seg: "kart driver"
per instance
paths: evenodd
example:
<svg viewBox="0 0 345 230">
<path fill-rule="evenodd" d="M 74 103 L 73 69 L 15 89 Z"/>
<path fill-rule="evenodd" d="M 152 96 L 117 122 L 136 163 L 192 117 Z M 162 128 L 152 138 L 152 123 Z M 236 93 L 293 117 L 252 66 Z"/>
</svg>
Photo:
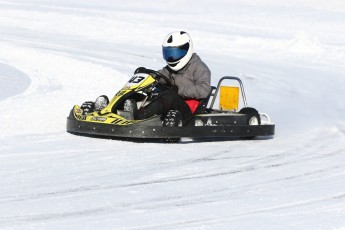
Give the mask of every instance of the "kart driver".
<svg viewBox="0 0 345 230">
<path fill-rule="evenodd" d="M 166 114 L 173 109 L 175 112 L 174 118 L 182 120 L 184 125 L 192 118 L 193 114 L 198 106 L 201 99 L 207 98 L 211 90 L 210 81 L 211 72 L 207 66 L 193 50 L 193 44 L 189 34 L 183 31 L 169 33 L 165 38 L 162 46 L 163 56 L 168 65 L 158 71 L 169 78 L 173 85 L 170 89 L 159 94 L 156 100 L 155 100 L 146 106 L 141 108 L 134 116 L 135 119 L 143 119 L 151 117 L 154 115 Z M 178 124 L 171 124 L 172 127 Z"/>
</svg>

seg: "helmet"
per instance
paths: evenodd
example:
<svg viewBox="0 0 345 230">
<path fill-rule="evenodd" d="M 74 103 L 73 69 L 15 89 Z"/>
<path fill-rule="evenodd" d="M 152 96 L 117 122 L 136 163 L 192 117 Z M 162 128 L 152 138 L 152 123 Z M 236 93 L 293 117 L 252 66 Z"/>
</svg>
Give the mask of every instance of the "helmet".
<svg viewBox="0 0 345 230">
<path fill-rule="evenodd" d="M 169 67 L 174 71 L 178 71 L 181 69 L 188 63 L 192 56 L 193 52 L 193 44 L 189 34 L 183 31 L 177 31 L 169 34 L 167 36 L 164 40 L 163 45 L 162 44 L 163 57 L 166 61 Z"/>
</svg>

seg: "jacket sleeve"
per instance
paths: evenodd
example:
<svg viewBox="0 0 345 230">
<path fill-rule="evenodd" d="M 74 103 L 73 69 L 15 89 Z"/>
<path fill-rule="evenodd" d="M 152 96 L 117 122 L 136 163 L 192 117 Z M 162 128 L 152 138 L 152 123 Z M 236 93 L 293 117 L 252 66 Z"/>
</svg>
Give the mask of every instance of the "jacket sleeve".
<svg viewBox="0 0 345 230">
<path fill-rule="evenodd" d="M 211 73 L 208 67 L 202 62 L 201 62 L 192 68 L 191 73 L 193 75 L 189 82 L 184 84 L 181 88 L 179 85 L 179 94 L 184 97 L 189 98 L 200 99 L 207 98 L 210 92 L 211 88 L 210 82 L 211 80 Z"/>
<path fill-rule="evenodd" d="M 166 67 L 163 68 L 157 71 L 158 72 L 162 74 L 168 78 L 170 79 L 170 74 Z M 161 78 L 159 81 L 160 83 L 165 84 L 166 84 L 166 81 L 165 80 Z"/>
</svg>

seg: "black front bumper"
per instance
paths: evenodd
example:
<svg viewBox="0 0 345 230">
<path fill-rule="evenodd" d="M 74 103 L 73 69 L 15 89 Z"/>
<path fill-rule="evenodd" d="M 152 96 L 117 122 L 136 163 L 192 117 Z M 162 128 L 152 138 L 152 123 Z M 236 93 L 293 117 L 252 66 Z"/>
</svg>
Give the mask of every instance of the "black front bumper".
<svg viewBox="0 0 345 230">
<path fill-rule="evenodd" d="M 157 126 L 148 126 L 138 123 L 139 124 L 121 125 L 117 125 L 80 121 L 72 117 L 67 117 L 67 132 L 80 135 L 95 136 L 100 136 L 114 138 L 137 138 L 154 139 L 175 138 L 188 137 L 192 138 L 223 137 L 240 137 L 270 136 L 274 135 L 275 129 L 275 124 L 256 125 L 258 126 L 241 125 L 197 126 L 169 127 Z"/>
</svg>

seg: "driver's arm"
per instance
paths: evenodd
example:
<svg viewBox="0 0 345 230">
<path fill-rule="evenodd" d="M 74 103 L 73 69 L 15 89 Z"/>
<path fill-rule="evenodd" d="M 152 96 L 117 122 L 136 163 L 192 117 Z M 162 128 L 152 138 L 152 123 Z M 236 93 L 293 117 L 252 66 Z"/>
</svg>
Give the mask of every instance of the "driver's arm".
<svg viewBox="0 0 345 230">
<path fill-rule="evenodd" d="M 171 80 L 172 80 L 169 72 L 166 67 L 163 68 L 157 71 L 158 72 L 162 74 Z M 163 84 L 167 84 L 167 82 L 162 78 L 160 78 L 159 81 L 159 83 Z M 173 84 L 174 84 L 173 80 L 172 83 Z"/>
</svg>

